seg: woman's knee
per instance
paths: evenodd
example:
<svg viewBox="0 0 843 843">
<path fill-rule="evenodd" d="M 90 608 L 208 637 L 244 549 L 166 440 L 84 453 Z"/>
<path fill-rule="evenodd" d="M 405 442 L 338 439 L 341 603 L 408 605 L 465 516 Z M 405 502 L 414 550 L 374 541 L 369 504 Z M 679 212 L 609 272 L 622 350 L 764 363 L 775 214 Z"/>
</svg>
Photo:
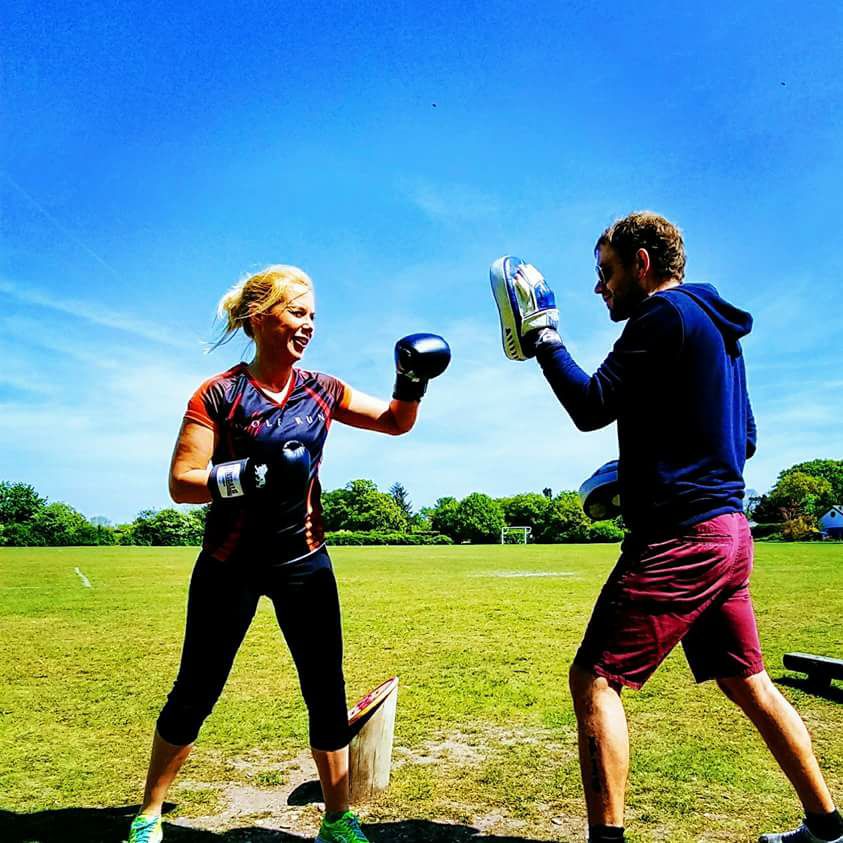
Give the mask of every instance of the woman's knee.
<svg viewBox="0 0 843 843">
<path fill-rule="evenodd" d="M 162 710 L 157 721 L 156 726 L 159 735 L 168 743 L 178 746 L 182 746 L 194 743 L 205 720 L 210 713 L 211 707 L 190 705 L 172 704 L 168 702 Z"/>
<path fill-rule="evenodd" d="M 206 689 L 203 694 L 193 687 L 190 693 L 186 692 L 184 686 L 177 682 L 160 713 L 156 726 L 161 737 L 169 743 L 176 745 L 186 745 L 195 742 L 202 725 L 213 709 L 219 696 L 218 689 Z"/>
</svg>

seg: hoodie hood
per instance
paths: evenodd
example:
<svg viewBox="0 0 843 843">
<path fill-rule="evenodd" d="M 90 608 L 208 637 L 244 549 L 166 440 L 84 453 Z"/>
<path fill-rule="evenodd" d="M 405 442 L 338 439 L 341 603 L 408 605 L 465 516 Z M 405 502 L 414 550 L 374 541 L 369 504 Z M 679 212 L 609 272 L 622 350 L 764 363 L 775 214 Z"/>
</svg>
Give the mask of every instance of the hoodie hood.
<svg viewBox="0 0 843 843">
<path fill-rule="evenodd" d="M 695 301 L 711 319 L 720 331 L 731 354 L 737 355 L 741 354 L 738 340 L 750 333 L 753 323 L 752 315 L 736 307 L 721 297 L 713 285 L 704 283 L 685 284 L 669 289 L 667 293 L 682 293 Z"/>
</svg>

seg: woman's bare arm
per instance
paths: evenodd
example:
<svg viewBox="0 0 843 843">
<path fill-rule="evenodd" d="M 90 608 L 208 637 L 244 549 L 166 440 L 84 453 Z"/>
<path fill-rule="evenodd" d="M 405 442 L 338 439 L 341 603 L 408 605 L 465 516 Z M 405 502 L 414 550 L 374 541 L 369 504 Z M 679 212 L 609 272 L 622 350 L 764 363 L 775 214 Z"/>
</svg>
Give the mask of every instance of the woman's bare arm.
<svg viewBox="0 0 843 843">
<path fill-rule="evenodd" d="M 215 432 L 206 426 L 185 419 L 176 441 L 170 467 L 169 489 L 172 499 L 178 503 L 208 503 L 212 498 L 207 486 L 209 473 L 208 466 L 214 450 L 215 440 Z"/>
<path fill-rule="evenodd" d="M 383 400 L 352 389 L 348 406 L 335 411 L 334 418 L 339 422 L 355 427 L 393 435 L 407 433 L 414 425 L 417 417 L 419 405 L 419 401 L 401 401 L 393 399 L 388 403 Z"/>
</svg>

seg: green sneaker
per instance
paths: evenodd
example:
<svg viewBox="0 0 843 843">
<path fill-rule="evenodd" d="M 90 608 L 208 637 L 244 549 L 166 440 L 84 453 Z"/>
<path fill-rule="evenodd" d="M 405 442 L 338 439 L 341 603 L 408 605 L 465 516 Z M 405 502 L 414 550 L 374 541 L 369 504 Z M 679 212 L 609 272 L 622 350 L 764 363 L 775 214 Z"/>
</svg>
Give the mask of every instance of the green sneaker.
<svg viewBox="0 0 843 843">
<path fill-rule="evenodd" d="M 160 816 L 149 817 L 142 815 L 137 815 L 131 824 L 129 836 L 127 843 L 161 843 L 163 836 L 162 825 Z"/>
<path fill-rule="evenodd" d="M 370 843 L 361 829 L 359 817 L 351 810 L 347 810 L 335 820 L 329 821 L 326 816 L 323 820 L 318 834 L 314 843 Z"/>
</svg>

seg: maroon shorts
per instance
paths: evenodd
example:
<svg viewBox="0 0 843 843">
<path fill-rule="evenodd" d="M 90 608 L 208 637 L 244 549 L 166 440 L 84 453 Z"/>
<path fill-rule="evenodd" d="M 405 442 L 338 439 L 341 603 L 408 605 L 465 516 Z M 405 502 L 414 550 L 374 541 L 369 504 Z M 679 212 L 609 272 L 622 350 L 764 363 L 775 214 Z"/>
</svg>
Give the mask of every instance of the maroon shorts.
<svg viewBox="0 0 843 843">
<path fill-rule="evenodd" d="M 575 658 L 575 665 L 632 688 L 640 688 L 680 640 L 687 659 L 697 682 L 715 678 L 750 676 L 764 669 L 749 587 L 753 556 L 752 539 L 746 519 L 742 513 L 728 513 L 693 526 L 668 539 L 646 544 L 630 537 L 625 540 L 620 559 L 599 596 L 582 643 Z"/>
</svg>

